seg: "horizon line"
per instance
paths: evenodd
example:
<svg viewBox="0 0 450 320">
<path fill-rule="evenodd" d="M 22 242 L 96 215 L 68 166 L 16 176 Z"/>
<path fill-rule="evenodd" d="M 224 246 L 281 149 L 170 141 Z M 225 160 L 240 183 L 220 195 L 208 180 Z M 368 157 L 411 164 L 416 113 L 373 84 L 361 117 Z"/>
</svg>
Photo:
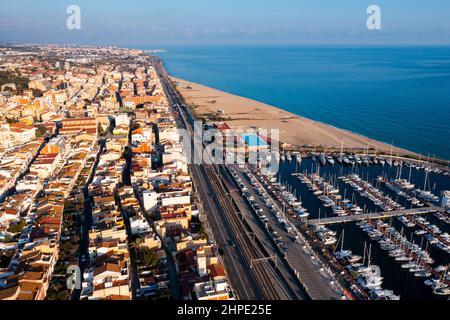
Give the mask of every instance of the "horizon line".
<svg viewBox="0 0 450 320">
<path fill-rule="evenodd" d="M 40 43 L 20 42 L 0 41 L 0 45 L 7 46 L 9 45 L 14 46 L 20 45 L 27 46 L 57 46 L 100 47 L 112 47 L 134 49 L 139 49 L 143 47 L 159 47 L 168 46 L 170 47 L 177 46 L 244 46 L 248 47 L 255 46 L 362 46 L 369 47 L 392 46 L 413 46 L 446 47 L 450 46 L 450 42 L 432 42 L 428 43 L 416 42 L 394 43 L 389 42 L 383 43 L 345 43 L 347 42 L 339 43 L 340 42 L 332 43 L 301 43 L 297 42 L 275 43 L 196 43 L 190 43 L 192 44 L 180 43 L 154 44 L 104 44 L 74 43 L 58 43 L 46 42 Z"/>
</svg>

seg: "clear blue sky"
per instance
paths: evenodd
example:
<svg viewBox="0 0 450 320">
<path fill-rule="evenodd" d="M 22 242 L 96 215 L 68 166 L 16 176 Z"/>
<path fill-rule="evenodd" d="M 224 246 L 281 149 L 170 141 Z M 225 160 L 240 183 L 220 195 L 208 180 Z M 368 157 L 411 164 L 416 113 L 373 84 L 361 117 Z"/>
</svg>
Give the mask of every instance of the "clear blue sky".
<svg viewBox="0 0 450 320">
<path fill-rule="evenodd" d="M 446 0 L 278 0 L 92 0 L 22 0 L 8 1 L 2 0 L 0 14 L 0 41 L 10 42 L 100 44 L 111 45 L 146 46 L 173 44 L 275 44 L 279 43 L 320 44 L 334 43 L 375 44 L 386 43 L 393 44 L 412 43 L 425 44 L 450 44 L 450 1 Z M 382 12 L 382 30 L 368 32 L 366 25 L 366 8 L 372 4 L 380 5 Z M 82 30 L 67 30 L 66 25 L 66 8 L 72 4 L 80 5 L 82 15 Z"/>
</svg>

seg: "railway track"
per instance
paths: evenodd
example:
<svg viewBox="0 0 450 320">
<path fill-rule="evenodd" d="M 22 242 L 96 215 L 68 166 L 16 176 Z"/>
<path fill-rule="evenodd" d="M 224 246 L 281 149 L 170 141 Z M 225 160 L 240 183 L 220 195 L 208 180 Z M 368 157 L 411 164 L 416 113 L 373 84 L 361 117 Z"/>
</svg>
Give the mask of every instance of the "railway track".
<svg viewBox="0 0 450 320">
<path fill-rule="evenodd" d="M 286 281 L 280 274 L 273 262 L 269 261 L 267 256 L 262 252 L 246 228 L 242 220 L 242 214 L 233 203 L 225 186 L 222 181 L 221 175 L 216 166 L 203 164 L 202 166 L 210 184 L 212 189 L 212 194 L 223 210 L 222 215 L 231 228 L 233 234 L 240 249 L 251 274 L 255 280 L 262 297 L 267 300 L 281 300 L 296 299 L 297 297 Z M 168 78 L 161 65 L 157 63 L 156 66 L 159 70 L 162 80 L 166 82 L 166 88 L 171 90 L 167 93 L 175 96 L 171 98 L 174 98 L 182 104 L 183 101 L 171 86 Z M 193 135 L 193 126 L 191 122 L 187 120 L 186 111 L 178 107 L 179 118 L 190 133 L 191 144 Z"/>
<path fill-rule="evenodd" d="M 257 282 L 263 297 L 268 300 L 283 300 L 290 299 L 293 295 L 278 281 L 273 280 L 280 278 L 269 260 L 262 260 L 267 258 L 258 248 L 253 239 L 245 228 L 239 217 L 241 213 L 236 210 L 227 195 L 228 193 L 224 188 L 213 165 L 205 165 L 205 170 L 213 188 L 213 193 L 223 209 L 227 220 L 230 224 L 239 246 L 242 251 L 247 263 L 250 267 L 250 269 Z"/>
</svg>

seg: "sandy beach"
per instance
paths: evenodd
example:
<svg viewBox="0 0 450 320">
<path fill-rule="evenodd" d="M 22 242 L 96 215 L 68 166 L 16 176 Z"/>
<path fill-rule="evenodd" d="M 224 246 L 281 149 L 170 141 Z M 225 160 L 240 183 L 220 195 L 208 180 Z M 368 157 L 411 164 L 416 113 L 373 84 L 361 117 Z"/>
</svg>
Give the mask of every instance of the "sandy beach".
<svg viewBox="0 0 450 320">
<path fill-rule="evenodd" d="M 328 148 L 341 148 L 342 140 L 346 149 L 360 148 L 365 150 L 368 146 L 386 154 L 390 153 L 391 145 L 371 139 L 361 135 L 293 114 L 282 109 L 243 97 L 224 92 L 202 85 L 174 77 L 171 77 L 189 105 L 194 106 L 195 112 L 199 115 L 216 114 L 218 110 L 223 110 L 224 113 L 220 115 L 230 127 L 246 129 L 257 127 L 268 129 L 280 129 L 280 141 L 300 148 L 307 145 L 316 146 L 322 146 Z M 392 153 L 402 155 L 415 154 L 409 151 L 394 147 Z"/>
</svg>

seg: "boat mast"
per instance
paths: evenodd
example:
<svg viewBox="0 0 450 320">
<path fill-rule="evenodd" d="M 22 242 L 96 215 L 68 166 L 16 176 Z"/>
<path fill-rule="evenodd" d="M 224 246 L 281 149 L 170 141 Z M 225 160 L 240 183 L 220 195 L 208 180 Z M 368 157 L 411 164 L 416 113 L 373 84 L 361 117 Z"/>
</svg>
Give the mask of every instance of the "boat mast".
<svg viewBox="0 0 450 320">
<path fill-rule="evenodd" d="M 426 171 L 425 174 L 424 187 L 424 191 L 428 190 L 427 189 L 427 185 L 428 175 L 428 171 Z"/>
<path fill-rule="evenodd" d="M 366 258 L 367 244 L 366 240 L 364 243 L 363 258 L 363 264 L 362 262 L 363 266 L 364 266 Z"/>
<path fill-rule="evenodd" d="M 438 282 L 439 286 L 441 285 L 448 271 L 448 269 L 450 265 L 450 264 L 448 265 L 447 266 L 446 270 L 442 273 L 441 277 L 440 277 Z"/>
</svg>

